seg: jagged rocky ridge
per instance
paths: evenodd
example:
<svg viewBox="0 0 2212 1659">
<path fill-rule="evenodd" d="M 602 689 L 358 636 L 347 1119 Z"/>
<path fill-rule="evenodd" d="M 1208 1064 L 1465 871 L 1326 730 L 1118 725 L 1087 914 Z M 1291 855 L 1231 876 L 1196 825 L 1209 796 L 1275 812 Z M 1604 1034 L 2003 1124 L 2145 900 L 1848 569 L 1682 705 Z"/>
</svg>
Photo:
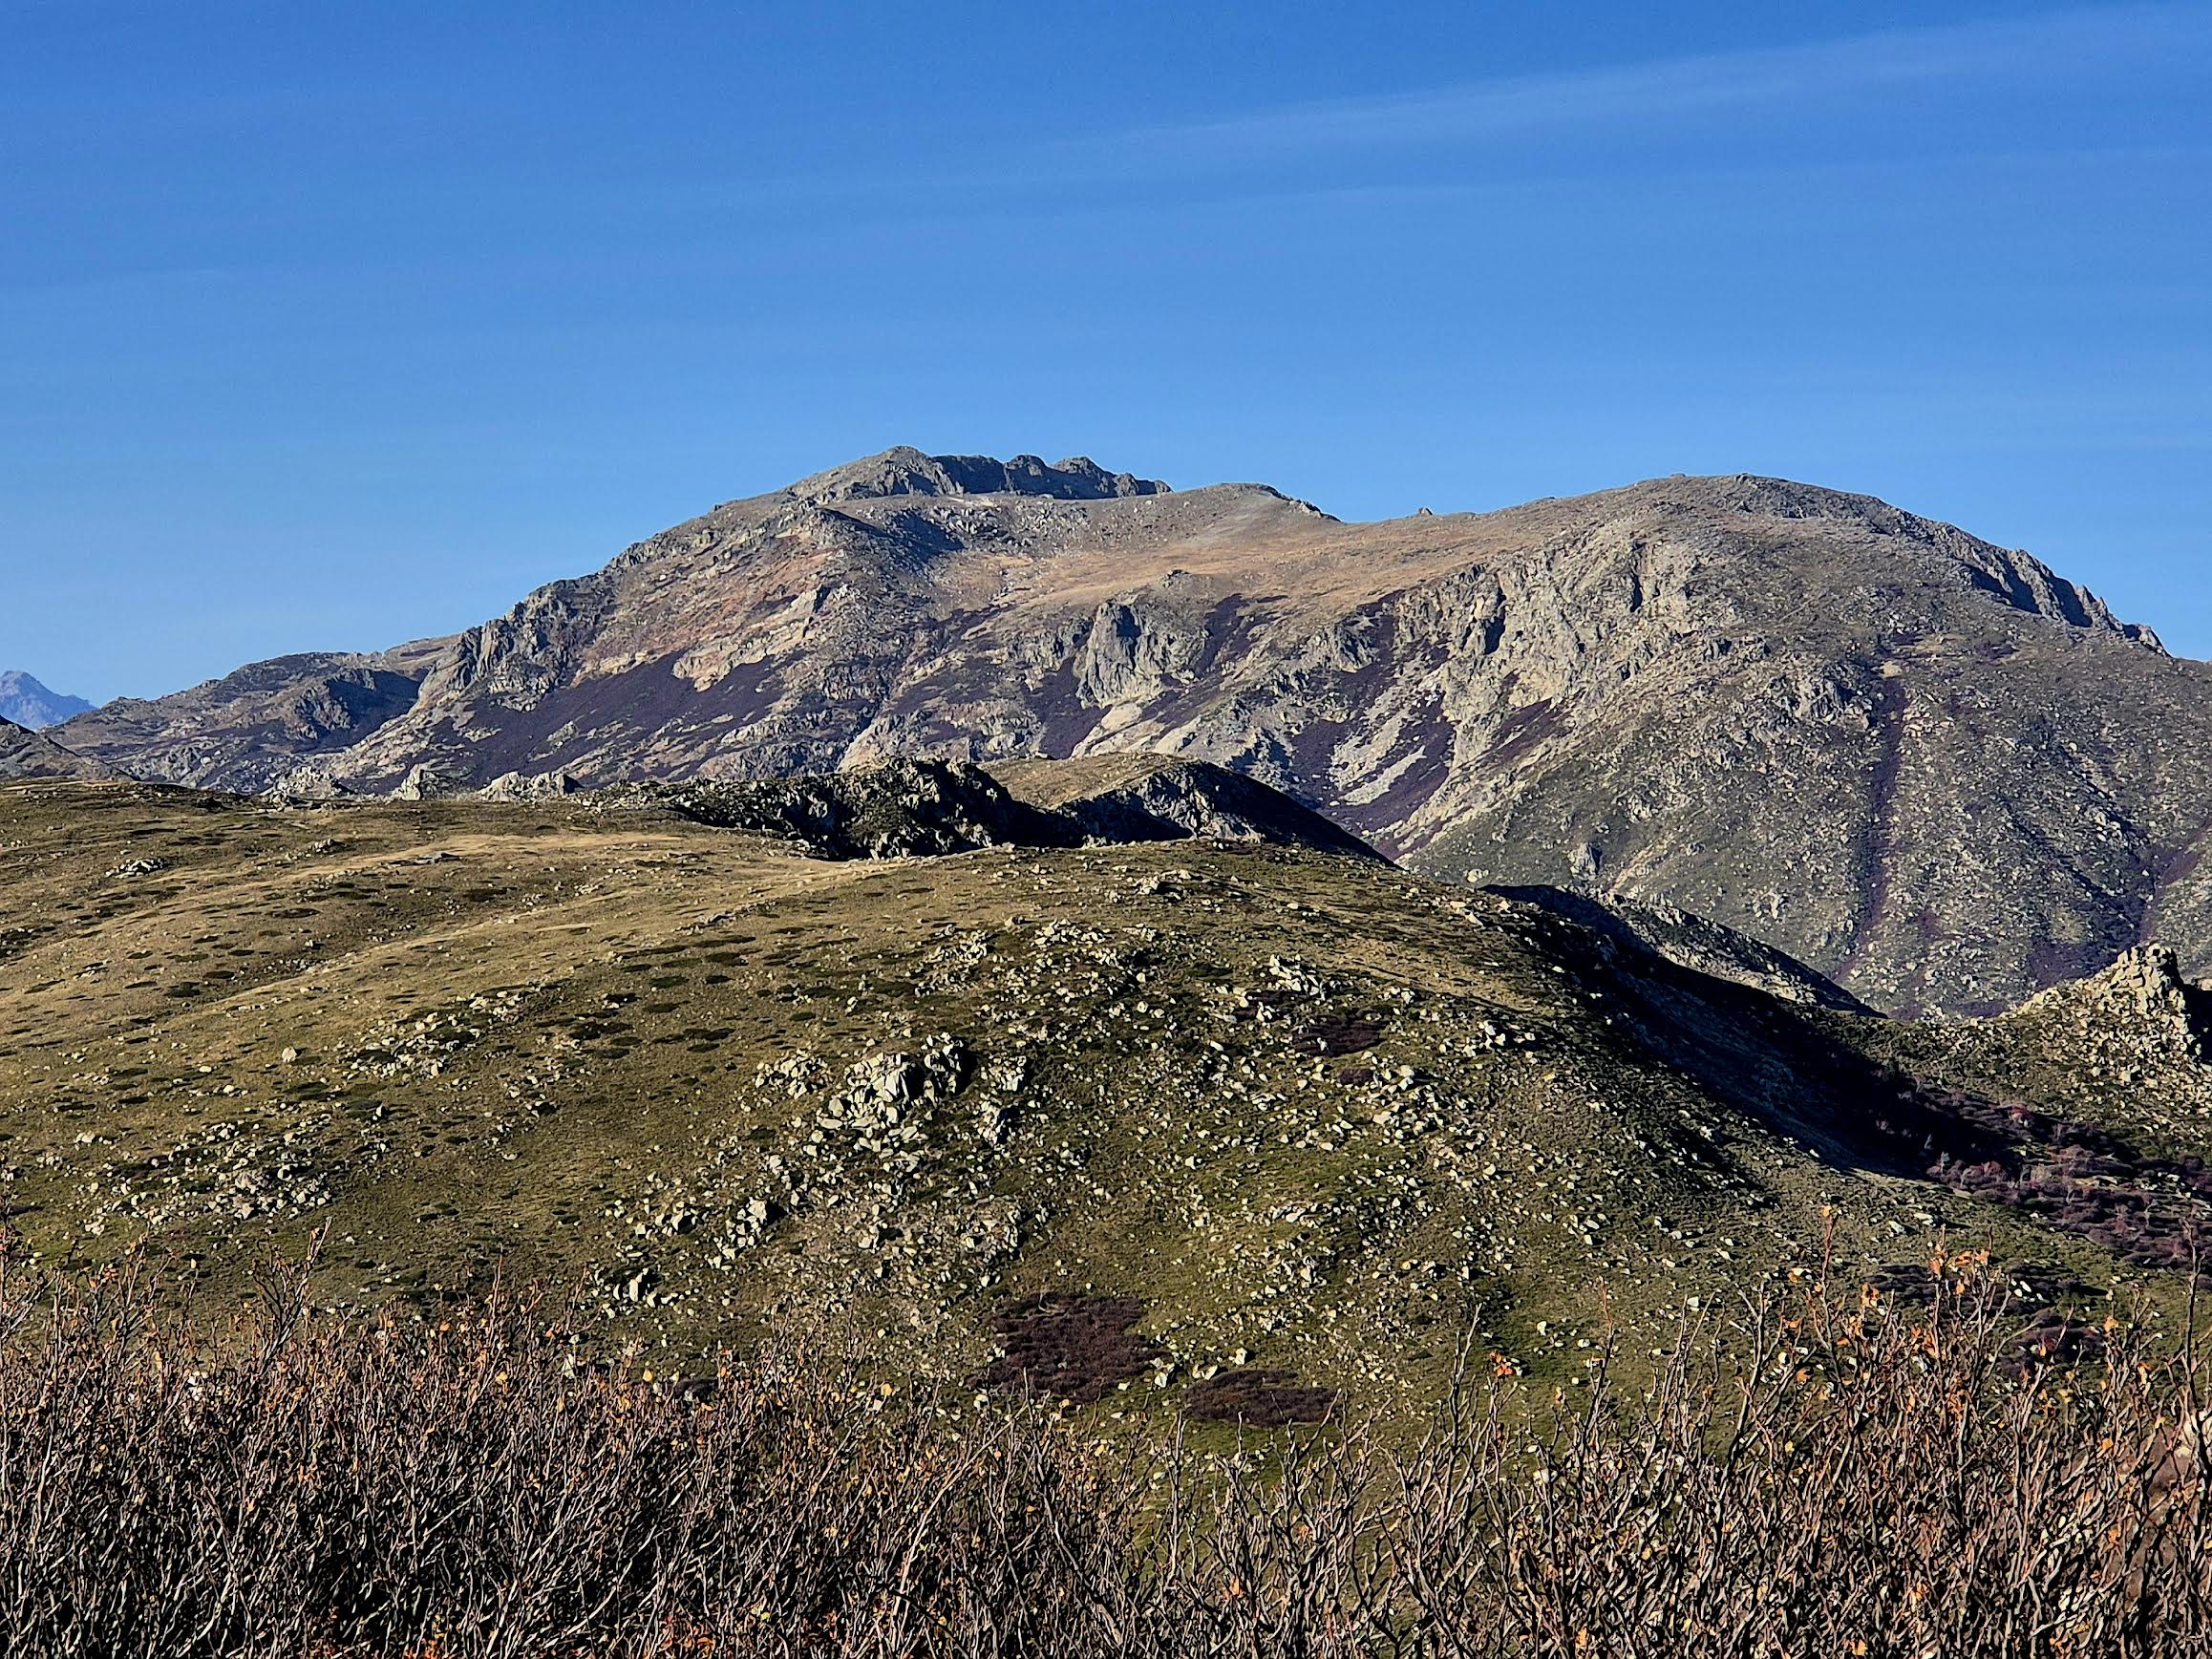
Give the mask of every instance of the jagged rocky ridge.
<svg viewBox="0 0 2212 1659">
<path fill-rule="evenodd" d="M 1496 512 L 1349 525 L 1258 484 L 1175 491 L 1087 463 L 928 457 L 899 449 L 714 511 L 631 547 L 597 574 L 542 587 L 500 619 L 382 657 L 286 659 L 156 703 L 117 705 L 68 723 L 63 742 L 142 776 L 236 789 L 393 791 L 422 767 L 457 788 L 563 775 L 581 786 L 652 779 L 789 777 L 904 755 L 1000 761 L 1144 750 L 1213 762 L 1282 788 L 1416 869 L 1479 883 L 1563 886 L 1706 916 L 1776 946 L 1882 1009 L 1989 1012 L 2164 936 L 2201 968 L 2211 934 L 2212 667 L 2180 660 L 2033 559 L 1870 499 L 1762 478 L 1671 479 Z"/>
<path fill-rule="evenodd" d="M 893 761 L 839 774 L 746 781 L 712 780 L 614 786 L 592 797 L 603 807 L 667 811 L 703 824 L 789 837 L 816 857 L 842 859 L 945 855 L 993 846 L 1069 847 L 1204 838 L 1298 847 L 1372 859 L 1379 855 L 1323 818 L 1264 787 L 1205 764 L 1138 757 L 1102 775 L 1081 762 L 1035 762 L 1003 769 L 1007 778 L 965 761 Z"/>
</svg>

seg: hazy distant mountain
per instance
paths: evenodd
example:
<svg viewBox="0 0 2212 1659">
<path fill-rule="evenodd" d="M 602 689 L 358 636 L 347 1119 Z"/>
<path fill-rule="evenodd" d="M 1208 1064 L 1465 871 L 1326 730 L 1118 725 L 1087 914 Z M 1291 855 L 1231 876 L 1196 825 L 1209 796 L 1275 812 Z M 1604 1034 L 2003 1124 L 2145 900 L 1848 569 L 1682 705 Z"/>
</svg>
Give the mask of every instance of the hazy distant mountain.
<svg viewBox="0 0 2212 1659">
<path fill-rule="evenodd" d="M 64 742 L 139 774 L 248 791 L 278 785 L 387 792 L 415 775 L 473 787 L 508 774 L 564 773 L 578 782 L 814 773 L 899 755 L 997 760 L 1148 750 L 1212 761 L 1281 787 L 1422 871 L 1482 882 L 1573 886 L 1710 917 L 1780 947 L 1886 1009 L 1985 1010 L 2104 964 L 2155 932 L 2206 952 L 2212 925 L 2212 665 L 2182 661 L 2033 559 L 1866 498 L 1758 477 L 1672 479 L 1495 512 L 1348 525 L 1261 484 L 1176 491 L 1085 462 L 993 461 L 895 450 L 711 512 L 629 548 L 596 575 L 552 584 L 480 627 L 383 655 L 285 658 L 153 703 L 117 703 L 68 723 Z"/>
<path fill-rule="evenodd" d="M 32 676 L 21 670 L 0 670 L 0 719 L 32 730 L 58 724 L 94 707 L 88 700 L 51 691 Z"/>
</svg>

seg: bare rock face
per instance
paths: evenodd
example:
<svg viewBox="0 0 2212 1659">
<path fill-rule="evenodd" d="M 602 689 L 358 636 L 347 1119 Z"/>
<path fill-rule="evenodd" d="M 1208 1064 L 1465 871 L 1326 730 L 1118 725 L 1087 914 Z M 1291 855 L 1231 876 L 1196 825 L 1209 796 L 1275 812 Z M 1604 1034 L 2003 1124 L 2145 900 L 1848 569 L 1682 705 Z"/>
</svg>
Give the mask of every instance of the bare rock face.
<svg viewBox="0 0 2212 1659">
<path fill-rule="evenodd" d="M 482 798 L 498 800 L 523 801 L 557 799 L 577 793 L 574 781 L 564 774 L 557 772 L 526 775 L 517 772 L 503 775 L 474 793 Z"/>
<path fill-rule="evenodd" d="M 585 788 L 649 779 L 761 779 L 923 756 L 985 763 L 1147 753 L 1215 764 L 1283 791 L 1423 872 L 1481 884 L 1564 886 L 1701 915 L 1779 949 L 1884 1010 L 1990 1012 L 2159 934 L 2212 949 L 2212 667 L 2180 660 L 2036 561 L 1867 498 L 1754 477 L 1665 479 L 1495 512 L 1348 525 L 1260 484 L 1176 491 L 1081 460 L 1002 462 L 894 450 L 682 523 L 453 639 L 372 658 L 287 658 L 153 704 L 113 705 L 61 728 L 63 742 L 145 775 L 234 789 L 264 790 L 310 758 L 336 787 L 389 794 L 421 765 L 465 788 L 559 772 Z"/>
<path fill-rule="evenodd" d="M 391 793 L 394 798 L 409 800 L 436 799 L 461 793 L 464 786 L 457 774 L 429 762 L 423 762 L 412 767 L 406 776 Z"/>
</svg>

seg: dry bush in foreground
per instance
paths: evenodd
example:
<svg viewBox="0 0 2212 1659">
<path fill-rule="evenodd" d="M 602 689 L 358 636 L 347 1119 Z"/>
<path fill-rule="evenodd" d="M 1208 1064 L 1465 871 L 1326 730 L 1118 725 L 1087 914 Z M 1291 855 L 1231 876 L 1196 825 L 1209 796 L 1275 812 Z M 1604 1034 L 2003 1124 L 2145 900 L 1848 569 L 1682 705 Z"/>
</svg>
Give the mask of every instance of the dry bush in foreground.
<svg viewBox="0 0 2212 1659">
<path fill-rule="evenodd" d="M 291 1280 L 220 1345 L 202 1342 L 129 1270 L 64 1283 L 0 1282 L 0 1647 L 12 1655 L 1998 1655 L 2212 1652 L 2212 1595 L 2193 1372 L 2115 1329 L 2094 1367 L 2021 1366 L 2017 1332 L 1969 1273 L 1943 1272 L 1926 1307 L 1812 1294 L 1752 1317 L 1724 1343 L 1690 1338 L 1648 1393 L 1594 1376 L 1578 1408 L 1531 1406 L 1503 1376 L 1457 1399 L 1417 1445 L 1338 1425 L 1253 1440 L 1268 1456 L 1102 1451 L 1070 1423 L 1022 1404 L 951 1417 L 803 1355 L 770 1356 L 712 1380 L 673 1386 L 632 1363 L 578 1367 L 573 1344 L 529 1302 L 503 1302 L 443 1320 L 330 1318 L 308 1312 Z"/>
</svg>

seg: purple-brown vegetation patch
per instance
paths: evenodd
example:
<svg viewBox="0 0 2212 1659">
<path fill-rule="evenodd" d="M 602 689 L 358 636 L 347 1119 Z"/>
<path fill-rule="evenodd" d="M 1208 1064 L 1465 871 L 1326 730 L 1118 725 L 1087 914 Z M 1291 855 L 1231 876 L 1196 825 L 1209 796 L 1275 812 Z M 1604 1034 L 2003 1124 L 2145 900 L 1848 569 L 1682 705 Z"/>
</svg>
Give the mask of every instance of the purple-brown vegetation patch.
<svg viewBox="0 0 2212 1659">
<path fill-rule="evenodd" d="M 1132 1297 L 1047 1293 L 1008 1304 L 992 1315 L 991 1326 L 1005 1351 L 974 1378 L 976 1386 L 1000 1390 L 1022 1390 L 1080 1404 L 1097 1403 L 1123 1383 L 1145 1373 L 1165 1351 L 1156 1341 L 1130 1329 L 1143 1314 L 1142 1303 Z"/>
<path fill-rule="evenodd" d="M 1297 1372 L 1288 1370 L 1241 1369 L 1220 1373 L 1193 1385 L 1185 1393 L 1182 1408 L 1185 1416 L 1210 1422 L 1233 1422 L 1246 1427 L 1272 1428 L 1325 1422 L 1335 1409 L 1336 1393 L 1327 1387 L 1297 1383 Z"/>
<path fill-rule="evenodd" d="M 2061 1268 L 2043 1264 L 1986 1265 L 1970 1254 L 1930 1264 L 1895 1264 L 1869 1272 L 1865 1285 L 1886 1303 L 1916 1309 L 1933 1309 L 1941 1295 L 1949 1297 L 1954 1308 L 1987 1310 L 1991 1317 L 2019 1322 L 2004 1344 L 2003 1373 L 2018 1381 L 2039 1365 L 2074 1366 L 2103 1360 L 2110 1343 L 2101 1321 L 2081 1310 L 2106 1293 Z"/>
<path fill-rule="evenodd" d="M 2008 1368 L 2014 1375 L 2037 1363 L 2069 1366 L 2102 1361 L 2110 1345 L 2103 1327 L 2058 1308 L 2041 1309 L 2025 1329 L 2013 1339 L 2012 1347 L 2015 1357 Z"/>
<path fill-rule="evenodd" d="M 2030 1212 L 2053 1226 L 2100 1244 L 2133 1265 L 2157 1267 L 2190 1266 L 2212 1242 L 2212 1169 L 2197 1157 L 2151 1157 L 2094 1125 L 2052 1117 L 2016 1102 L 1997 1102 L 1963 1093 L 1914 1090 L 1878 1128 L 1890 1135 L 1915 1137 L 1927 1156 L 1926 1175 L 1957 1191 Z"/>
<path fill-rule="evenodd" d="M 1385 1029 L 1381 1018 L 1365 1012 L 1333 1010 L 1321 1011 L 1307 1021 L 1292 1039 L 1292 1048 L 1304 1053 L 1332 1055 L 1365 1052 L 1381 1044 Z"/>
</svg>

